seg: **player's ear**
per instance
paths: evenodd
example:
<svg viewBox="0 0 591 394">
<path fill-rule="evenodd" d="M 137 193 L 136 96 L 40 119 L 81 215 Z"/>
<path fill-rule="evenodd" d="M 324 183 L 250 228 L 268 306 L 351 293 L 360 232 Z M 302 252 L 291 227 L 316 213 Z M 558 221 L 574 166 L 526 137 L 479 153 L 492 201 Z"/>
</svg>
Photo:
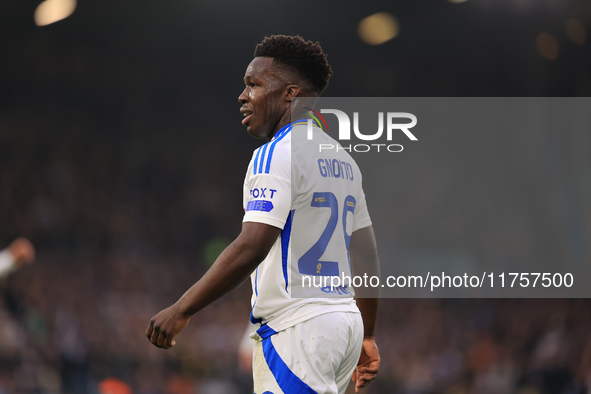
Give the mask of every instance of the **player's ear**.
<svg viewBox="0 0 591 394">
<path fill-rule="evenodd" d="M 288 85 L 285 89 L 284 97 L 285 101 L 291 102 L 293 98 L 297 97 L 300 91 L 300 87 L 296 85 Z"/>
</svg>

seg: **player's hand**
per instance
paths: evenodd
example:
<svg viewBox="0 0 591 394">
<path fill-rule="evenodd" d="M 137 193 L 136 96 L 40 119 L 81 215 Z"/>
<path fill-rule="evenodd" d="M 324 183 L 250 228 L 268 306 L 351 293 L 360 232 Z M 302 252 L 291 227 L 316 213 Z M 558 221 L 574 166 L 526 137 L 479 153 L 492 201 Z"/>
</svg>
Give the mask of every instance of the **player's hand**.
<svg viewBox="0 0 591 394">
<path fill-rule="evenodd" d="M 355 392 L 359 393 L 361 389 L 369 384 L 373 380 L 374 380 L 379 369 L 380 361 L 379 351 L 374 339 L 366 338 L 363 342 L 362 348 L 358 364 L 352 376 L 352 380 L 355 384 Z"/>
<path fill-rule="evenodd" d="M 176 304 L 163 310 L 154 316 L 153 316 L 145 333 L 145 334 L 152 344 L 159 348 L 170 349 L 177 343 L 172 339 L 182 331 L 190 321 L 190 317 L 184 315 L 178 311 Z"/>
<path fill-rule="evenodd" d="M 33 262 L 35 258 L 35 250 L 33 245 L 27 238 L 20 237 L 13 241 L 8 247 L 8 251 L 13 255 L 15 263 L 17 267 L 23 264 L 29 264 Z"/>
</svg>

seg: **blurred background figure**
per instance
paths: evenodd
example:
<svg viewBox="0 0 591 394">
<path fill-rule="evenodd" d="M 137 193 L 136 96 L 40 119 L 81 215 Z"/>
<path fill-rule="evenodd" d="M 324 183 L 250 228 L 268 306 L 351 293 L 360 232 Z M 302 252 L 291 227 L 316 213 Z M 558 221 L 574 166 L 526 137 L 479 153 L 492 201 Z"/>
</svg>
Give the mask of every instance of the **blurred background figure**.
<svg viewBox="0 0 591 394">
<path fill-rule="evenodd" d="M 249 336 L 254 332 L 252 323 L 248 322 L 248 323 L 240 341 L 237 354 L 238 360 L 238 365 L 241 372 L 248 376 L 252 375 L 253 369 L 253 339 Z"/>
<path fill-rule="evenodd" d="M 107 378 L 99 383 L 98 388 L 99 394 L 133 394 L 132 390 L 127 384 L 120 380 L 115 378 Z"/>
<path fill-rule="evenodd" d="M 35 258 L 35 250 L 33 244 L 27 239 L 22 237 L 15 240 L 6 248 L 0 251 L 0 278 L 1 278 L 9 274 L 8 273 L 24 264 L 29 264 L 33 262 Z"/>
</svg>

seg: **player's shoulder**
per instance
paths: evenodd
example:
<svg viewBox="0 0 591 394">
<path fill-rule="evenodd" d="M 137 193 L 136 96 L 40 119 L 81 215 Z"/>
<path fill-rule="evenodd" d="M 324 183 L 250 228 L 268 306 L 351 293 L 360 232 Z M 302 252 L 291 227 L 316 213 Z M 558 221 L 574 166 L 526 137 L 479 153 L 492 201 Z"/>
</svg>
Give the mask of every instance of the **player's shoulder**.
<svg viewBox="0 0 591 394">
<path fill-rule="evenodd" d="M 253 153 L 251 161 L 253 169 L 253 175 L 262 174 L 273 174 L 277 170 L 284 167 L 290 167 L 290 163 L 291 151 L 290 147 L 291 139 L 290 133 L 291 129 L 290 127 L 285 127 L 277 132 L 273 139 L 256 149 Z"/>
<path fill-rule="evenodd" d="M 300 126 L 294 134 L 294 142 L 292 142 L 292 152 L 299 157 L 304 157 L 304 161 L 316 162 L 317 159 L 329 157 L 347 161 L 357 166 L 357 164 L 350 153 L 351 146 L 344 146 L 321 128 L 315 125 L 312 129 L 311 135 L 306 126 Z"/>
</svg>

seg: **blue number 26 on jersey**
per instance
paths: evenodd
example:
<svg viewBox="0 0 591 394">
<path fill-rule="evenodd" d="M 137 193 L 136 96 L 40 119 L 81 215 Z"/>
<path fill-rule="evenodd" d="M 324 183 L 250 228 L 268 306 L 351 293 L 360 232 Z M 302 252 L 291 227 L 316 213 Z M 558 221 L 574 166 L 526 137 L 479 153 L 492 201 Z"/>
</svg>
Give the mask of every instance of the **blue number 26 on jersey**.
<svg viewBox="0 0 591 394">
<path fill-rule="evenodd" d="M 330 261 L 320 261 L 321 256 L 323 255 L 334 232 L 338 222 L 339 205 L 336 196 L 331 192 L 317 192 L 313 194 L 311 206 L 321 208 L 330 208 L 331 214 L 327 224 L 323 232 L 317 241 L 298 261 L 298 269 L 301 274 L 323 276 L 339 276 L 338 262 Z M 348 212 L 354 213 L 356 200 L 353 196 L 349 195 L 345 198 L 342 216 L 342 222 L 346 248 L 348 252 L 351 237 L 346 230 L 346 221 Z"/>
</svg>

